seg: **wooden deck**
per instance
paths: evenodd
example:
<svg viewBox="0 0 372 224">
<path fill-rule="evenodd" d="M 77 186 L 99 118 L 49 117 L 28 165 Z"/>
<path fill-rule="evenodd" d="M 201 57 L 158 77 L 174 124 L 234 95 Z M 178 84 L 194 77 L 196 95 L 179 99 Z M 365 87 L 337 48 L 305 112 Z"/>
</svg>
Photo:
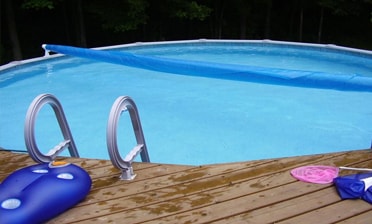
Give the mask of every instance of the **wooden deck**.
<svg viewBox="0 0 372 224">
<path fill-rule="evenodd" d="M 321 165 L 348 166 L 372 168 L 372 155 L 371 150 L 360 150 L 350 152 L 254 161 L 214 165 L 196 166 L 186 166 L 145 163 L 134 163 L 134 169 L 137 176 L 134 181 L 123 181 L 118 178 L 120 171 L 114 168 L 110 161 L 66 158 L 66 160 L 74 163 L 86 169 L 93 179 L 93 185 L 90 193 L 84 201 L 47 223 L 199 223 L 297 223 L 353 223 L 370 223 L 372 215 L 372 205 L 362 200 L 341 200 L 332 184 L 324 185 L 306 183 L 298 181 L 291 177 L 289 171 L 294 168 L 305 165 Z M 17 169 L 34 163 L 28 155 L 0 151 L 0 181 L 4 179 L 8 174 Z"/>
</svg>

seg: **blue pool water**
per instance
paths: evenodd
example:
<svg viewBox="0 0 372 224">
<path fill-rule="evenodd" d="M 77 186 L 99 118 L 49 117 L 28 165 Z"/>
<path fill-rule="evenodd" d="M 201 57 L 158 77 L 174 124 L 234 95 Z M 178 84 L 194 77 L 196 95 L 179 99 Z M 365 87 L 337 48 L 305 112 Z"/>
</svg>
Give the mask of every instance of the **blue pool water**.
<svg viewBox="0 0 372 224">
<path fill-rule="evenodd" d="M 23 130 L 24 120 L 28 106 L 34 98 L 41 93 L 50 93 L 56 96 L 62 104 L 81 157 L 109 159 L 106 144 L 106 126 L 109 112 L 114 101 L 119 95 L 129 95 L 134 99 L 138 107 L 150 156 L 151 162 L 186 164 L 207 164 L 320 153 L 366 148 L 370 146 L 372 131 L 372 92 L 362 91 L 346 91 L 273 85 L 209 77 L 177 75 L 133 68 L 85 59 L 69 57 L 64 57 L 45 62 L 38 62 L 6 70 L 0 74 L 0 147 L 11 149 L 24 150 Z M 357 53 L 337 54 L 332 50 L 318 49 L 309 45 L 304 52 L 297 46 L 274 46 L 262 44 L 224 43 L 197 43 L 190 44 L 135 46 L 126 50 L 138 54 L 216 62 L 231 63 L 328 72 L 342 75 L 352 73 L 372 77 L 372 60 L 370 56 Z M 39 147 L 46 152 L 62 140 L 52 110 L 44 106 L 37 120 L 37 140 Z M 135 144 L 128 116 L 121 116 L 119 128 L 119 144 L 123 157 Z"/>
</svg>

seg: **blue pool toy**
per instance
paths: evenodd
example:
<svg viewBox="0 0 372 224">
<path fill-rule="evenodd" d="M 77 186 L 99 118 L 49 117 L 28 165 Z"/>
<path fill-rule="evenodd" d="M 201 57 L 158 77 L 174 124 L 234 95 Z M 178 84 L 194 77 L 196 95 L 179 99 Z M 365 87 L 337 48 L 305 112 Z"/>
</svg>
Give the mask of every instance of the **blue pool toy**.
<svg viewBox="0 0 372 224">
<path fill-rule="evenodd" d="M 359 199 L 359 198 L 364 200 L 367 202 L 372 204 L 372 172 L 367 172 L 369 173 L 361 173 L 338 177 L 334 179 L 334 182 L 337 190 L 342 200 L 343 199 Z"/>
<path fill-rule="evenodd" d="M 84 199 L 90 190 L 92 181 L 90 177 L 86 171 L 80 167 L 63 161 L 60 161 L 29 166 L 16 171 L 9 175 L 0 185 L 0 224 L 37 223 L 42 223 L 54 217 L 75 205 L 83 199 Z"/>
</svg>

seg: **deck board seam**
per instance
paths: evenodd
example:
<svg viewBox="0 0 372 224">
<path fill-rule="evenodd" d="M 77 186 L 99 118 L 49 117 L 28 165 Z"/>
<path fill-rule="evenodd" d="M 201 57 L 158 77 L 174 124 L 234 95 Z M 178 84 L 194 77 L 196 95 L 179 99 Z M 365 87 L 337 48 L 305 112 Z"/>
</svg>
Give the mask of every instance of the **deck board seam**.
<svg viewBox="0 0 372 224">
<path fill-rule="evenodd" d="M 355 216 L 351 216 L 346 218 L 345 218 L 332 223 L 333 224 L 334 223 L 338 223 L 346 221 L 351 219 Z M 364 211 L 356 215 L 358 216 L 368 213 L 372 213 L 371 209 L 368 209 Z"/>
<path fill-rule="evenodd" d="M 221 220 L 238 215 L 246 213 L 253 210 L 260 209 L 270 206 L 274 204 L 281 203 L 285 201 L 291 200 L 298 197 L 301 197 L 301 195 L 297 195 L 297 196 L 290 197 L 282 200 L 279 200 L 275 202 L 265 205 L 252 208 L 248 210 L 246 210 L 242 212 L 235 213 L 225 217 L 212 220 L 207 221 L 209 222 L 213 222 Z M 182 214 L 183 213 L 189 212 L 193 210 L 197 210 L 208 207 L 212 205 L 217 204 L 217 202 L 207 204 L 196 207 L 194 207 L 191 209 L 185 210 L 178 212 L 166 215 L 161 217 L 159 215 L 157 218 L 141 222 L 142 223 L 144 223 L 155 220 Z M 218 204 L 227 202 L 235 200 L 239 198 L 247 197 L 251 195 L 267 192 L 283 187 L 282 184 L 281 186 L 277 186 L 271 187 L 270 188 L 241 195 L 227 199 L 223 201 L 218 201 Z M 331 187 L 329 186 L 324 186 L 324 188 L 319 189 L 315 189 L 305 193 L 314 193 Z M 291 184 L 294 182 L 289 182 L 291 183 L 284 184 L 287 185 Z"/>
<path fill-rule="evenodd" d="M 160 201 L 158 201 L 135 207 L 118 210 L 114 212 L 112 212 L 112 214 L 124 212 L 132 210 L 140 209 L 158 204 L 180 199 L 186 197 L 194 196 L 199 194 L 202 193 L 207 193 L 208 191 L 217 190 L 226 187 L 226 185 L 221 186 L 210 189 L 207 189 L 196 192 L 189 194 Z M 245 197 L 252 195 L 257 194 L 264 192 L 268 192 L 273 190 L 274 189 L 280 188 L 286 185 L 292 184 L 298 181 L 294 180 L 292 181 L 287 183 L 283 185 L 276 185 L 276 186 L 261 190 L 241 195 L 240 195 L 236 197 L 230 198 L 223 201 L 219 201 L 218 203 L 223 203 L 234 200 L 238 198 Z M 185 210 L 167 215 L 163 216 L 159 216 L 155 219 L 153 219 L 145 221 L 141 221 L 141 223 L 147 222 L 149 221 L 167 217 L 176 215 L 180 214 L 194 210 L 203 208 L 216 204 L 216 202 L 205 205 L 196 207 L 195 207 L 191 209 Z M 143 192 L 139 193 L 138 193 L 126 196 L 114 198 L 115 199 L 104 200 L 106 201 L 121 200 L 125 200 L 125 198 L 129 198 L 136 195 L 142 194 Z M 317 189 L 306 193 L 313 193 L 330 187 L 326 185 L 323 189 Z M 94 218 L 105 217 L 99 215 L 97 216 L 93 216 L 90 218 Z M 246 182 L 247 181 L 242 181 L 238 183 Z M 280 200 L 283 201 L 289 200 L 291 199 L 287 199 L 285 200 Z M 77 222 L 82 221 L 84 220 L 77 220 Z M 300 197 L 298 196 L 294 197 L 290 197 L 293 198 Z M 257 208 L 259 209 L 260 207 L 264 207 L 266 206 L 261 206 Z M 99 202 L 94 202 L 97 203 Z M 271 203 L 274 204 L 276 203 Z"/>
<path fill-rule="evenodd" d="M 310 210 L 301 214 L 293 215 L 294 216 L 289 216 L 285 218 L 280 220 L 276 220 L 277 223 L 284 222 L 287 220 L 289 220 L 299 216 L 304 216 L 302 215 L 308 214 L 321 209 L 324 208 L 335 205 L 336 204 L 343 202 L 345 200 L 340 199 L 339 201 L 334 202 L 317 207 L 316 209 Z M 346 218 L 341 219 L 332 223 L 338 223 L 342 221 L 342 220 L 346 220 L 350 218 L 356 214 L 353 214 L 354 215 L 349 216 Z M 359 215 L 371 210 L 369 208 L 362 211 L 363 212 L 358 213 L 355 215 Z"/>
</svg>

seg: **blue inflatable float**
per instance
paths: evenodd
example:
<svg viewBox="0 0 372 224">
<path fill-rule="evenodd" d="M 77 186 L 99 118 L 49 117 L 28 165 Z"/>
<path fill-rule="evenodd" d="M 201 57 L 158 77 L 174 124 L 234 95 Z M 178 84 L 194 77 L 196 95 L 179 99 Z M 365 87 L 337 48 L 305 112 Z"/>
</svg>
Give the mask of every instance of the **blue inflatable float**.
<svg viewBox="0 0 372 224">
<path fill-rule="evenodd" d="M 80 167 L 66 162 L 61 161 L 29 166 L 16 171 L 9 175 L 0 185 L 0 224 L 37 223 L 42 223 L 54 217 L 72 207 L 85 198 L 90 190 L 92 181 L 90 177 L 86 171 Z"/>
</svg>

